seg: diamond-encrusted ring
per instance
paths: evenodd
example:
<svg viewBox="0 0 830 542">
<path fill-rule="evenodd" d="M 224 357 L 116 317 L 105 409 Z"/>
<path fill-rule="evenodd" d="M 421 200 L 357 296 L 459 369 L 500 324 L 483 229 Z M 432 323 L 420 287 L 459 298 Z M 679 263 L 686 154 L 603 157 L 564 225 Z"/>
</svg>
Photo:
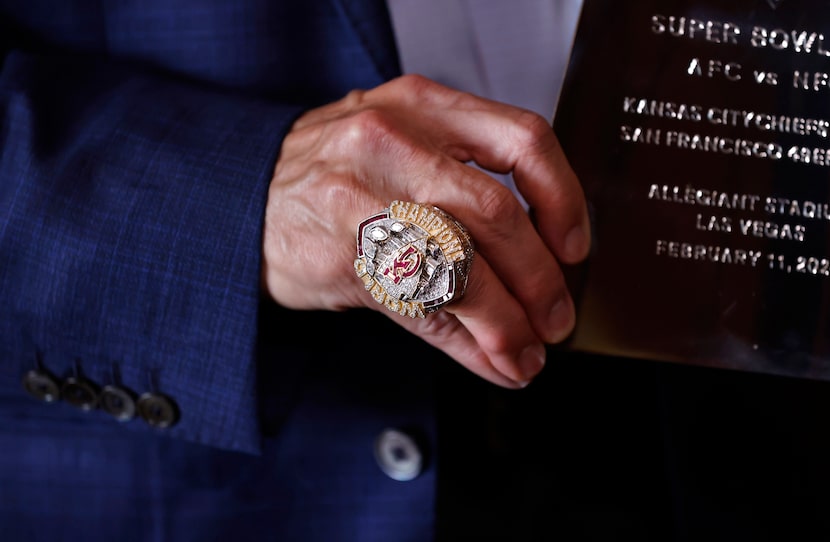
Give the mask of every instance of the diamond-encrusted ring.
<svg viewBox="0 0 830 542">
<path fill-rule="evenodd" d="M 366 289 L 376 301 L 395 313 L 414 318 L 423 318 L 463 295 L 474 254 L 473 241 L 464 226 L 449 214 L 433 205 L 400 201 L 393 201 L 387 209 L 362 221 L 357 230 L 357 258 L 354 264 L 357 275 L 363 282 Z"/>
</svg>

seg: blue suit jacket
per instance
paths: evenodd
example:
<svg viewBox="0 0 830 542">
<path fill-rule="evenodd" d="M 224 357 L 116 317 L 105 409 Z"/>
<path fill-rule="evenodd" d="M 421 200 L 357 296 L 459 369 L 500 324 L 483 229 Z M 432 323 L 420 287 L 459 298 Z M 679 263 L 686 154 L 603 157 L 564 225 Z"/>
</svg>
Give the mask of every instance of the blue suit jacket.
<svg viewBox="0 0 830 542">
<path fill-rule="evenodd" d="M 354 316 L 288 315 L 260 298 L 261 235 L 267 190 L 281 142 L 292 121 L 305 109 L 338 99 L 353 88 L 370 88 L 398 74 L 397 58 L 384 3 L 349 0 L 213 0 L 110 2 L 0 1 L 0 528 L 3 541 L 104 539 L 137 540 L 429 540 L 434 518 L 434 467 L 407 485 L 387 478 L 374 464 L 372 441 L 384 427 L 411 425 L 426 435 L 433 433 L 429 364 L 406 352 L 386 357 L 364 352 L 366 331 L 345 331 Z M 179 422 L 171 428 L 157 431 L 137 418 L 122 424 L 101 411 L 82 412 L 65 403 L 40 404 L 22 391 L 21 376 L 38 367 L 60 380 L 79 375 L 98 385 L 118 384 L 140 395 L 148 391 L 165 394 L 178 406 Z M 382 334 L 388 324 L 366 314 L 357 318 Z"/>
</svg>

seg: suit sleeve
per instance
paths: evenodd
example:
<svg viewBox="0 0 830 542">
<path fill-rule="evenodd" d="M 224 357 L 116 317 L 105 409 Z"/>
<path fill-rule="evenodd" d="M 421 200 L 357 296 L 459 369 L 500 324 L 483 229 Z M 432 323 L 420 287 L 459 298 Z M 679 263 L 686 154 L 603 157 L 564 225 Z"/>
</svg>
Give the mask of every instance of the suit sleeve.
<svg viewBox="0 0 830 542">
<path fill-rule="evenodd" d="M 256 336 L 260 291 L 261 237 L 268 188 L 281 141 L 300 109 L 205 87 L 92 56 L 25 53 L 8 49 L 0 54 L 0 349 L 0 394 L 20 389 L 21 374 L 38 362 L 59 378 L 79 373 L 103 386 L 114 378 L 138 394 L 152 389 L 171 397 L 178 406 L 180 421 L 167 432 L 181 439 L 255 454 L 260 446 L 256 396 Z M 137 431 L 151 430 L 139 421 L 132 421 Z"/>
</svg>

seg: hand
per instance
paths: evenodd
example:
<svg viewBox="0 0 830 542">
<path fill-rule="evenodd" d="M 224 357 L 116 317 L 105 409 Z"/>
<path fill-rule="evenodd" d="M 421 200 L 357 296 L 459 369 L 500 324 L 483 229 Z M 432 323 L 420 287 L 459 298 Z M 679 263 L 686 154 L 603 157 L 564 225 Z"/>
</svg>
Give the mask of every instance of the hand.
<svg viewBox="0 0 830 542">
<path fill-rule="evenodd" d="M 266 290 L 282 306 L 298 309 L 342 310 L 353 307 L 370 307 L 384 312 L 401 325 L 489 381 L 508 388 L 523 387 L 544 367 L 545 343 L 561 342 L 572 330 L 575 319 L 573 305 L 558 262 L 577 263 L 588 254 L 590 234 L 585 198 L 548 121 L 534 113 L 453 90 L 424 78 L 406 75 L 368 91 L 353 91 L 342 100 L 307 112 L 297 120 L 283 144 L 270 188 L 265 218 L 263 279 Z M 395 199 L 434 204 L 456 217 L 470 232 L 477 250 L 464 297 L 425 319 L 413 319 L 392 313 L 374 301 L 354 272 L 357 225 L 366 217 L 381 211 Z M 536 215 L 538 223 L 535 228 L 523 206 L 508 189 L 485 173 L 467 164 L 470 160 L 493 172 L 513 172 L 518 189 Z"/>
</svg>

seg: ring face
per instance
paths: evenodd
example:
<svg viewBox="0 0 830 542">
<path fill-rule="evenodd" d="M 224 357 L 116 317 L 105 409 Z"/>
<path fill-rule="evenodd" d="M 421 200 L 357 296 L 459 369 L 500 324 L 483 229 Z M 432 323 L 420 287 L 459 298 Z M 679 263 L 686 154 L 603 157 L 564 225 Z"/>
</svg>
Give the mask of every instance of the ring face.
<svg viewBox="0 0 830 542">
<path fill-rule="evenodd" d="M 359 226 L 357 234 L 357 258 L 354 265 L 356 273 L 375 300 L 394 312 L 414 318 L 423 318 L 463 295 L 474 252 L 472 240 L 464 227 L 449 214 L 432 205 L 395 201 L 383 212 L 365 219 Z"/>
</svg>

